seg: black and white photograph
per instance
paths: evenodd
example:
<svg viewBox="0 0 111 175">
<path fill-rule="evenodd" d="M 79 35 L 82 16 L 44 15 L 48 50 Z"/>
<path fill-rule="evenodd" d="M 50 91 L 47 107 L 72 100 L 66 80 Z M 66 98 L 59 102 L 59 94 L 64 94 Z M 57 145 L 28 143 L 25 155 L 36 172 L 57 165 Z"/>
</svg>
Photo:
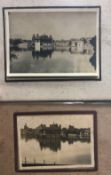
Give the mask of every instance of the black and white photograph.
<svg viewBox="0 0 111 175">
<path fill-rule="evenodd" d="M 55 80 L 100 80 L 101 76 L 100 69 L 100 6 L 90 7 L 86 7 L 35 7 L 3 8 L 4 22 L 4 33 L 5 55 L 5 66 L 6 68 L 5 73 L 5 77 L 6 81 L 18 81 Z"/>
<path fill-rule="evenodd" d="M 72 170 L 77 171 L 82 170 L 91 171 L 96 169 L 96 155 L 95 151 L 96 147 L 96 112 L 75 111 L 73 112 L 51 112 L 17 113 L 14 114 L 14 121 L 15 145 L 16 167 L 17 171 L 59 171 L 57 170 L 64 171 L 68 171 Z"/>
</svg>

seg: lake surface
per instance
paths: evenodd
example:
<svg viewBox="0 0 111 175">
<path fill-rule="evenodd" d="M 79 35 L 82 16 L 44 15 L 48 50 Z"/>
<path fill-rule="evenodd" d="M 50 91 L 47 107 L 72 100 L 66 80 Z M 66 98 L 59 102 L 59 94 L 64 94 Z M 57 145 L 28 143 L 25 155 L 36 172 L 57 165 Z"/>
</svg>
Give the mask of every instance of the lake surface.
<svg viewBox="0 0 111 175">
<path fill-rule="evenodd" d="M 88 73 L 95 73 L 96 69 L 95 62 L 96 62 L 96 58 L 94 57 L 92 58 L 93 55 L 89 54 L 82 54 L 78 53 L 78 54 L 68 52 L 70 51 L 59 52 L 55 51 L 47 52 L 49 51 L 43 52 L 36 52 L 29 50 L 27 51 L 13 51 L 11 52 L 10 67 L 10 72 L 13 73 Z"/>
<path fill-rule="evenodd" d="M 33 163 L 33 162 L 37 163 L 62 164 L 67 164 L 82 165 L 86 165 L 91 164 L 91 143 L 86 142 L 74 141 L 73 142 L 69 141 L 65 141 L 65 142 L 58 140 L 52 140 L 54 139 L 48 140 L 40 140 L 32 138 L 32 139 L 27 140 L 25 139 L 20 139 L 20 144 L 19 142 L 20 147 L 19 152 L 21 159 L 21 160 L 23 164 L 26 160 L 28 164 L 29 163 Z"/>
</svg>

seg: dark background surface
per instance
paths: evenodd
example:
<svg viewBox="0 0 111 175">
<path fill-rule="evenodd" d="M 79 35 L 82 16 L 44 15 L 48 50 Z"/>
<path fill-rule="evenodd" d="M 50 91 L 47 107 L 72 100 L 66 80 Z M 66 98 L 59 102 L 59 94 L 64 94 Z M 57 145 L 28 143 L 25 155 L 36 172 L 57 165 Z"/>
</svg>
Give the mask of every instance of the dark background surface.
<svg viewBox="0 0 111 175">
<path fill-rule="evenodd" d="M 86 174 L 95 175 L 110 175 L 111 171 L 111 153 L 110 155 L 111 149 L 111 141 L 110 137 L 111 129 L 111 106 L 110 104 L 104 105 L 100 104 L 96 105 L 90 104 L 89 106 L 88 104 L 84 105 L 52 105 L 39 105 L 35 103 L 16 103 L 12 102 L 14 103 L 1 103 L 0 106 L 0 174 L 3 175 L 16 175 L 20 174 L 23 175 L 28 174 L 26 175 L 40 174 L 44 174 L 46 173 L 34 173 L 29 172 L 19 173 L 15 171 L 15 163 L 14 142 L 14 138 L 13 113 L 16 112 L 26 112 L 31 111 L 29 112 L 38 111 L 63 111 L 67 110 L 74 111 L 97 111 L 97 119 L 98 139 L 98 170 L 93 172 L 53 172 L 53 174 L 55 174 L 60 175 L 58 174 L 74 175 L 72 174 L 79 175 L 88 175 Z M 48 173 L 45 174 L 52 174 L 48 172 Z"/>
</svg>

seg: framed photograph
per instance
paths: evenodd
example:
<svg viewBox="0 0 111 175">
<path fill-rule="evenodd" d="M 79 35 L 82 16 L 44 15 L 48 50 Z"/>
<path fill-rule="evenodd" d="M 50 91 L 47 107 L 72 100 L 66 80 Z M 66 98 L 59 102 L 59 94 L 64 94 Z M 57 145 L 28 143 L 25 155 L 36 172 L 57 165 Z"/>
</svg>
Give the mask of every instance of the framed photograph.
<svg viewBox="0 0 111 175">
<path fill-rule="evenodd" d="M 40 80 L 38 81 L 47 80 L 101 80 L 100 47 L 100 22 L 101 10 L 100 6 L 95 6 L 83 7 L 78 7 L 15 7 L 7 7 L 3 8 L 4 26 L 4 34 L 5 56 L 5 81 L 31 81 Z"/>
<path fill-rule="evenodd" d="M 96 123 L 96 112 L 92 111 L 58 111 L 54 112 L 20 112 L 14 114 L 14 122 L 15 144 L 15 153 L 16 167 L 16 171 L 92 171 L 97 170 L 97 143 L 96 136 L 97 138 Z"/>
</svg>

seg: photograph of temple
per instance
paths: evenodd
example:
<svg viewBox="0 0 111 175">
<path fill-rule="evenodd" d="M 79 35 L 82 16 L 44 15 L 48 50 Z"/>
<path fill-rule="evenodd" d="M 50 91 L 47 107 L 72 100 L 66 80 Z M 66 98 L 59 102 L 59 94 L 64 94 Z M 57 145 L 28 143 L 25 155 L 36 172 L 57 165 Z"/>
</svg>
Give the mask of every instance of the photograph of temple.
<svg viewBox="0 0 111 175">
<path fill-rule="evenodd" d="M 9 38 L 7 38 L 9 42 L 6 47 L 8 51 L 6 60 L 7 64 L 7 78 L 11 79 L 31 78 L 36 79 L 37 77 L 45 80 L 45 77 L 50 79 L 55 77 L 58 78 L 67 77 L 65 78 L 71 77 L 75 79 L 88 77 L 94 79 L 100 79 L 100 59 L 99 40 L 100 42 L 99 33 L 100 26 L 99 21 L 99 8 L 81 8 L 77 8 L 69 8 L 59 9 L 55 8 L 45 9 L 28 9 L 24 12 L 25 9 L 8 10 L 8 17 L 6 14 L 6 23 L 8 23 L 9 29 L 9 35 L 8 33 Z"/>
<path fill-rule="evenodd" d="M 47 167 L 51 168 L 51 169 L 62 166 L 70 167 L 71 166 L 76 169 L 76 168 L 85 167 L 89 168 L 94 166 L 94 118 L 93 113 L 89 114 L 57 114 L 53 114 L 29 115 L 21 116 L 17 115 L 17 134 L 18 142 L 17 140 L 18 146 L 18 163 L 21 170 L 26 170 L 27 168 L 34 169 L 39 169 L 42 167 L 46 168 Z"/>
</svg>

